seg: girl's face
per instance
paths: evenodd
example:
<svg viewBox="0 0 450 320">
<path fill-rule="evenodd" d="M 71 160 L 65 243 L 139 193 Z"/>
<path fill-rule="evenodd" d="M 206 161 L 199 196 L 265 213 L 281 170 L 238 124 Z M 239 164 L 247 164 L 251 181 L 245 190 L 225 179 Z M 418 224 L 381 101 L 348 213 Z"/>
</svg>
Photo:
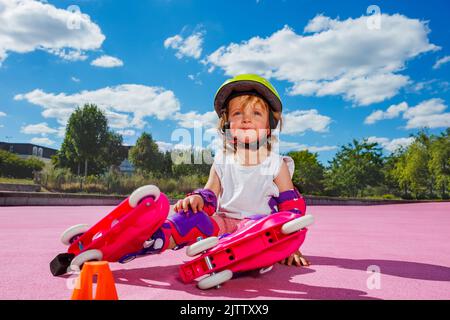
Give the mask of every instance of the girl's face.
<svg viewBox="0 0 450 320">
<path fill-rule="evenodd" d="M 264 137 L 266 137 L 270 129 L 269 126 L 269 113 L 262 100 L 258 98 L 254 103 L 247 103 L 244 108 L 242 101 L 246 100 L 249 96 L 240 96 L 230 100 L 228 110 L 228 119 L 232 136 L 237 138 L 240 143 L 251 143 L 256 142 L 259 137 L 260 142 Z"/>
</svg>

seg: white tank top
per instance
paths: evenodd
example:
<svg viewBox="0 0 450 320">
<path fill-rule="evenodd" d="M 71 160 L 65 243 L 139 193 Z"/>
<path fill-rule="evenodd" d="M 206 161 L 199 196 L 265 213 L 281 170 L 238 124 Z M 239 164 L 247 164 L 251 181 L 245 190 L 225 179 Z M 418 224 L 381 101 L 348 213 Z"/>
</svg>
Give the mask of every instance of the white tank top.
<svg viewBox="0 0 450 320">
<path fill-rule="evenodd" d="M 223 193 L 218 196 L 218 211 L 223 213 L 230 218 L 240 219 L 257 214 L 270 214 L 271 210 L 268 203 L 272 196 L 279 197 L 279 190 L 274 180 L 278 175 L 280 171 L 282 162 L 285 161 L 288 167 L 292 179 L 294 171 L 294 162 L 292 158 L 288 156 L 283 156 L 272 152 L 264 161 L 257 165 L 249 166 L 244 166 L 238 163 L 234 158 L 233 154 L 223 155 L 223 152 L 218 152 L 215 157 L 213 165 L 219 177 Z"/>
</svg>

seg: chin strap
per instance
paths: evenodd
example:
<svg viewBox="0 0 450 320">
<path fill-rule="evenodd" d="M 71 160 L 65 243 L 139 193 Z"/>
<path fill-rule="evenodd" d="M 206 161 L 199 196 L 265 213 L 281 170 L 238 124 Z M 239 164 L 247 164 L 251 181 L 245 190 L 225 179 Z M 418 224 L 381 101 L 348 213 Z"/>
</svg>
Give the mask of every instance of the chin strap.
<svg viewBox="0 0 450 320">
<path fill-rule="evenodd" d="M 260 147 L 266 144 L 268 140 L 267 136 L 265 137 L 263 137 L 261 141 L 259 139 L 256 141 L 249 143 L 236 142 L 237 145 L 246 149 L 251 150 L 259 150 Z"/>
<path fill-rule="evenodd" d="M 289 211 L 303 216 L 306 212 L 306 203 L 303 197 L 295 187 L 294 189 L 288 190 L 280 193 L 278 197 L 272 197 L 269 201 L 269 205 L 272 211 L 272 213 L 284 211 Z"/>
<path fill-rule="evenodd" d="M 225 139 L 235 146 L 238 146 L 242 148 L 253 150 L 259 150 L 260 147 L 268 143 L 270 143 L 271 132 L 260 140 L 255 141 L 250 143 L 247 143 L 239 142 L 236 137 L 235 137 L 231 134 L 229 122 L 226 122 L 222 129 L 222 133 L 225 135 Z M 271 128 L 274 129 L 276 128 Z"/>
</svg>

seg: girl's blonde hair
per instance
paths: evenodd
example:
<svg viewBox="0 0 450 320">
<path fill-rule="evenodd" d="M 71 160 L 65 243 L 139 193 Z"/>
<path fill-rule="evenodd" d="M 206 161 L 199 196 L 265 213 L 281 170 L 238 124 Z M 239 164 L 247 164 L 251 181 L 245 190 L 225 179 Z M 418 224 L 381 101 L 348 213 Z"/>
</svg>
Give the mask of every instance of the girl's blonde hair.
<svg viewBox="0 0 450 320">
<path fill-rule="evenodd" d="M 240 102 L 242 108 L 246 108 L 248 106 L 252 107 L 258 104 L 262 105 L 269 114 L 271 111 L 275 122 L 279 123 L 280 132 L 282 127 L 282 119 L 281 112 L 275 112 L 271 110 L 267 102 L 263 99 L 257 96 L 253 95 L 243 95 L 235 98 L 242 100 Z M 237 151 L 237 145 L 228 139 L 226 137 L 225 126 L 228 121 L 228 104 L 222 113 L 222 114 L 218 122 L 218 131 L 222 134 L 223 142 L 223 153 L 227 150 L 235 152 Z M 267 141 L 267 148 L 270 153 L 273 144 L 277 142 L 276 136 L 272 135 L 270 130 Z M 269 125 L 270 127 L 270 120 Z"/>
</svg>

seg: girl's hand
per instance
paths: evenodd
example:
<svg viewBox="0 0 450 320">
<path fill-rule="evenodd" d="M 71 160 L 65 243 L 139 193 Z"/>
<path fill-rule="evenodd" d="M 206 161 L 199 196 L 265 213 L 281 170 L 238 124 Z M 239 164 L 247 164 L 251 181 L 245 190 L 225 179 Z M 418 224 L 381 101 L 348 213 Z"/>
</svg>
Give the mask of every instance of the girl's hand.
<svg viewBox="0 0 450 320">
<path fill-rule="evenodd" d="M 203 210 L 204 204 L 203 198 L 199 195 L 191 195 L 179 201 L 175 204 L 174 209 L 174 211 L 178 213 L 180 211 L 184 211 L 186 214 L 189 210 L 189 206 L 191 208 L 193 213 L 196 213 Z"/>
<path fill-rule="evenodd" d="M 309 261 L 303 256 L 299 250 L 298 250 L 289 257 L 279 262 L 279 263 L 289 265 L 287 266 L 291 266 L 293 261 L 295 261 L 295 264 L 298 266 L 309 266 L 311 265 Z"/>
</svg>

